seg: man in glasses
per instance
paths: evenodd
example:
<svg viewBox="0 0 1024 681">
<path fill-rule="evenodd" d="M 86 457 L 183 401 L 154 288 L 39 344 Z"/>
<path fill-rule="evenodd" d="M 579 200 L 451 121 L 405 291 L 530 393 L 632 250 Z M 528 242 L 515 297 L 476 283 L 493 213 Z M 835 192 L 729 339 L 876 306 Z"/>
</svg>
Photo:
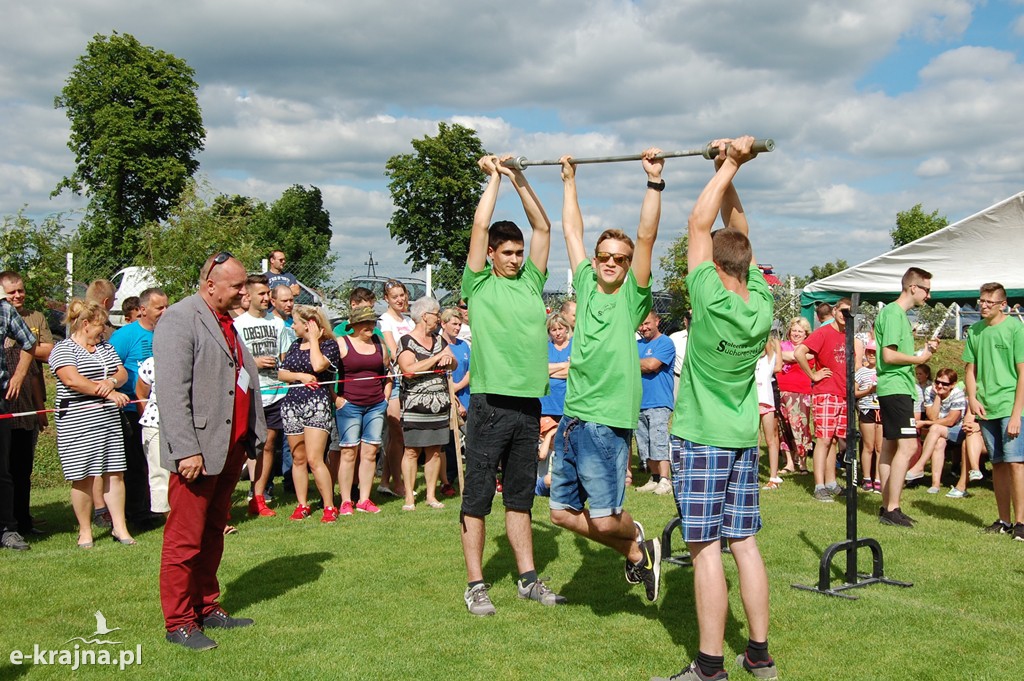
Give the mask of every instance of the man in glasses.
<svg viewBox="0 0 1024 681">
<path fill-rule="evenodd" d="M 966 363 L 966 386 L 970 410 L 976 417 L 993 465 L 992 478 L 999 518 L 984 531 L 995 534 L 1012 534 L 1014 540 L 1024 541 L 1024 440 L 1021 436 L 1022 416 L 1024 409 L 1024 326 L 1009 318 L 1005 311 L 1007 296 L 1005 289 L 1001 284 L 993 282 L 982 285 L 978 302 L 982 320 L 970 326 L 962 358 Z"/>
<path fill-rule="evenodd" d="M 277 287 L 282 285 L 287 286 L 294 296 L 298 296 L 300 292 L 297 278 L 292 273 L 284 271 L 286 263 L 286 257 L 284 252 L 280 250 L 274 250 L 269 254 L 268 261 L 268 270 L 264 275 L 268 278 L 270 290 L 273 292 Z"/>
<path fill-rule="evenodd" d="M 652 309 L 651 282 L 652 253 L 660 222 L 663 160 L 656 157 L 661 151 L 653 147 L 643 153 L 642 166 L 648 180 L 641 208 L 636 243 L 620 229 L 606 229 L 597 239 L 594 257 L 588 260 L 583 241 L 583 221 L 578 202 L 574 165 L 570 156 L 562 156 L 563 202 L 563 227 L 576 293 L 576 320 L 563 416 L 555 436 L 565 444 L 552 466 L 550 504 L 552 523 L 616 550 L 625 557 L 625 578 L 630 584 L 644 584 L 649 602 L 658 597 L 661 555 L 658 539 L 646 540 L 641 527 L 624 509 L 625 477 L 633 432 L 637 426 L 642 392 L 640 362 L 634 332 Z"/>
<path fill-rule="evenodd" d="M 482 617 L 495 613 L 481 569 L 486 523 L 496 491 L 496 475 L 500 463 L 503 471 L 503 500 L 507 535 L 514 554 L 519 575 L 517 595 L 551 607 L 565 601 L 537 578 L 533 554 L 531 515 L 536 478 L 540 412 L 539 398 L 549 392 L 545 306 L 541 295 L 546 278 L 550 241 L 550 221 L 522 172 L 501 165 L 505 159 L 487 155 L 479 160 L 479 168 L 490 178 L 476 210 L 461 291 L 470 308 L 475 332 L 469 367 L 473 383 L 468 412 L 466 443 L 466 468 L 461 513 L 461 536 L 468 582 L 464 597 L 469 612 Z M 502 178 L 508 178 L 521 201 L 532 229 L 529 257 L 524 259 L 524 235 L 518 226 L 508 220 L 490 223 Z"/>
<path fill-rule="evenodd" d="M 931 338 L 919 355 L 915 353 L 913 332 L 906 312 L 912 308 L 924 305 L 930 297 L 931 273 L 911 266 L 902 277 L 900 295 L 879 312 L 874 325 L 876 342 L 879 352 L 877 363 L 877 389 L 883 433 L 883 443 L 878 467 L 882 488 L 882 503 L 879 516 L 880 523 L 902 527 L 912 527 L 914 521 L 901 510 L 900 501 L 911 459 L 917 450 L 918 436 L 914 414 L 914 403 L 917 390 L 913 366 L 927 363 L 940 342 Z"/>
</svg>

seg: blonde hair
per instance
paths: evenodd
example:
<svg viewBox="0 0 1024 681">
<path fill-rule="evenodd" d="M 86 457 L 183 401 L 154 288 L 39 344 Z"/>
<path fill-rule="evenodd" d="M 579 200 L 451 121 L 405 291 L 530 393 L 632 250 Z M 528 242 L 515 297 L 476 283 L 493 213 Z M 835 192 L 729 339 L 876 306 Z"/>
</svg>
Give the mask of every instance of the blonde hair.
<svg viewBox="0 0 1024 681">
<path fill-rule="evenodd" d="M 801 316 L 797 316 L 790 319 L 786 329 L 786 336 L 788 341 L 789 332 L 795 324 L 804 330 L 805 334 L 809 336 L 812 332 L 810 324 L 807 319 Z"/>
<path fill-rule="evenodd" d="M 456 308 L 446 308 L 441 314 L 440 318 L 442 323 L 446 323 L 452 319 L 457 318 L 462 322 L 462 317 L 460 311 Z"/>
<path fill-rule="evenodd" d="M 116 290 L 112 282 L 106 279 L 98 279 L 91 282 L 86 290 L 85 299 L 101 303 L 106 299 L 113 301 L 116 294 Z"/>
<path fill-rule="evenodd" d="M 88 322 L 100 324 L 105 324 L 108 319 L 108 313 L 105 307 L 101 303 L 94 300 L 87 300 L 79 298 L 73 298 L 68 305 L 64 323 L 74 331 L 84 322 Z"/>
<path fill-rule="evenodd" d="M 554 312 L 547 318 L 546 327 L 549 333 L 555 326 L 561 326 L 565 328 L 569 331 L 571 331 L 571 327 L 567 320 L 562 315 L 560 312 Z"/>
<path fill-rule="evenodd" d="M 323 311 L 317 307 L 306 305 L 295 305 L 293 309 L 293 315 L 296 315 L 305 322 L 314 321 L 318 324 L 321 330 L 320 338 L 316 340 L 329 339 L 336 338 Z"/>
</svg>

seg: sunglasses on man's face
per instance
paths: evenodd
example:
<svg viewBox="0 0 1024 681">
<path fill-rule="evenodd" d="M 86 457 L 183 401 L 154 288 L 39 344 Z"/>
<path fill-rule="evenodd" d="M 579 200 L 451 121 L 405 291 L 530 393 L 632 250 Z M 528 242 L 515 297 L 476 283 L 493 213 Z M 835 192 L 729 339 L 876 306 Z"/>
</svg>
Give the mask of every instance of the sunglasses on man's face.
<svg viewBox="0 0 1024 681">
<path fill-rule="evenodd" d="M 609 260 L 613 260 L 615 264 L 625 268 L 631 260 L 631 256 L 619 253 L 597 252 L 596 254 L 596 258 L 599 263 L 607 263 Z"/>
</svg>

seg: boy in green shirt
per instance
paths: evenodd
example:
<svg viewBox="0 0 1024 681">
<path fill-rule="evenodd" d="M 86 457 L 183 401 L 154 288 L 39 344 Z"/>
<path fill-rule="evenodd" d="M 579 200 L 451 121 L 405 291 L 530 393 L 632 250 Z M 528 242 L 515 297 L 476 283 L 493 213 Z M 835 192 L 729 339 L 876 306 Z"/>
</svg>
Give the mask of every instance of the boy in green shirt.
<svg viewBox="0 0 1024 681">
<path fill-rule="evenodd" d="M 877 360 L 877 389 L 883 433 L 883 444 L 878 466 L 882 490 L 882 503 L 878 520 L 883 524 L 911 528 L 913 520 L 900 509 L 900 500 L 911 459 L 917 450 L 918 438 L 913 408 L 916 385 L 913 366 L 926 363 L 940 344 L 937 339 L 930 339 L 920 355 L 915 355 L 913 334 L 906 311 L 924 304 L 930 296 L 931 274 L 919 268 L 911 267 L 903 274 L 900 297 L 880 310 L 874 325 L 876 345 L 879 350 Z"/>
<path fill-rule="evenodd" d="M 468 302 L 473 321 L 474 343 L 469 365 L 473 383 L 468 412 L 466 443 L 466 467 L 461 514 L 461 536 L 468 583 L 464 599 L 469 612 L 480 617 L 496 613 L 482 575 L 482 556 L 485 537 L 485 518 L 491 512 L 498 466 L 502 465 L 506 532 L 519 569 L 518 596 L 552 606 L 566 601 L 537 578 L 533 555 L 531 515 L 536 479 L 540 410 L 539 398 L 548 393 L 546 313 L 542 295 L 550 244 L 550 221 L 522 172 L 502 165 L 508 157 L 484 156 L 478 166 L 490 178 L 474 216 L 467 263 L 462 280 L 462 297 Z M 521 229 L 510 221 L 499 221 L 489 226 L 503 175 L 509 179 L 519 196 L 533 231 L 529 257 L 524 263 L 524 239 Z"/>
<path fill-rule="evenodd" d="M 758 468 L 758 437 L 759 415 L 754 368 L 763 351 L 772 321 L 772 295 L 750 249 L 747 220 L 732 182 L 741 165 L 755 157 L 752 136 L 717 141 L 716 173 L 699 196 L 688 221 L 688 288 L 693 309 L 675 413 L 685 415 L 672 423 L 672 478 L 681 520 L 681 530 L 692 558 L 699 634 L 698 658 L 671 679 L 682 681 L 720 680 L 729 677 L 724 668 L 724 637 L 728 606 L 728 592 L 721 555 L 720 537 L 725 536 L 737 565 L 743 603 L 749 626 L 748 647 L 736 662 L 760 679 L 777 679 L 776 667 L 768 651 L 769 602 L 767 573 L 754 536 L 760 528 Z M 720 211 L 726 228 L 712 234 L 711 229 Z"/>
<path fill-rule="evenodd" d="M 978 304 L 982 319 L 970 327 L 962 358 L 967 363 L 966 384 L 970 410 L 976 417 L 993 465 L 993 484 L 999 517 L 985 532 L 999 534 L 1012 534 L 1014 540 L 1024 541 L 1024 439 L 1021 434 L 1024 405 L 1024 326 L 1009 318 L 1004 311 L 1007 300 L 1005 288 L 1000 283 L 992 282 L 981 286 Z M 1011 525 L 1011 503 L 1013 508 L 1015 523 Z"/>
<path fill-rule="evenodd" d="M 594 260 L 587 259 L 583 241 L 583 222 L 576 191 L 575 169 L 570 156 L 562 156 L 563 200 L 563 226 L 576 294 L 576 323 L 567 381 L 564 414 L 555 437 L 565 443 L 551 470 L 550 512 L 553 523 L 611 548 L 626 557 L 625 578 L 632 584 L 644 583 L 648 601 L 655 601 L 659 590 L 661 553 L 659 539 L 646 540 L 641 526 L 624 510 L 625 477 L 633 431 L 637 424 L 642 389 L 635 331 L 651 310 L 651 258 L 660 220 L 663 159 L 655 158 L 661 151 L 653 148 L 643 152 L 642 164 L 648 180 L 642 206 L 635 250 L 633 241 L 621 230 L 607 230 L 598 237 Z"/>
</svg>

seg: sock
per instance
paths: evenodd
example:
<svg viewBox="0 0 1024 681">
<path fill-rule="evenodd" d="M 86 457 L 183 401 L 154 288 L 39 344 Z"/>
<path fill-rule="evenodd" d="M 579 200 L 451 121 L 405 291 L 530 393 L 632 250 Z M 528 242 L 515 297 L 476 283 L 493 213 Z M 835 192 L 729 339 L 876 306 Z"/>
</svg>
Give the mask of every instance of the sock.
<svg viewBox="0 0 1024 681">
<path fill-rule="evenodd" d="M 825 486 L 827 489 L 832 490 L 837 488 L 838 487 L 838 483 L 834 481 L 833 482 L 826 485 Z"/>
<path fill-rule="evenodd" d="M 525 573 L 522 573 L 519 577 L 520 582 L 523 587 L 527 587 L 537 581 L 537 575 L 536 570 L 532 570 Z"/>
<path fill-rule="evenodd" d="M 698 654 L 696 660 L 698 666 L 703 674 L 708 677 L 712 677 L 720 672 L 724 671 L 724 656 L 715 656 L 709 655 L 701 651 Z"/>
<path fill-rule="evenodd" d="M 475 580 L 477 581 L 472 581 L 468 582 L 468 589 L 471 590 L 476 586 L 479 585 L 484 584 L 484 580 Z"/>
<path fill-rule="evenodd" d="M 825 489 L 825 486 L 823 485 L 817 485 L 816 483 L 814 490 L 815 492 Z"/>
<path fill-rule="evenodd" d="M 662 477 L 658 474 L 652 474 L 652 481 L 656 483 L 660 482 L 661 478 Z"/>
<path fill-rule="evenodd" d="M 771 658 L 768 652 L 768 644 L 767 640 L 763 642 L 756 642 L 749 638 L 746 653 L 747 659 L 754 664 L 771 662 Z"/>
</svg>

